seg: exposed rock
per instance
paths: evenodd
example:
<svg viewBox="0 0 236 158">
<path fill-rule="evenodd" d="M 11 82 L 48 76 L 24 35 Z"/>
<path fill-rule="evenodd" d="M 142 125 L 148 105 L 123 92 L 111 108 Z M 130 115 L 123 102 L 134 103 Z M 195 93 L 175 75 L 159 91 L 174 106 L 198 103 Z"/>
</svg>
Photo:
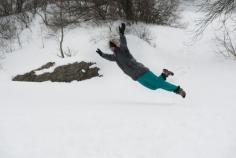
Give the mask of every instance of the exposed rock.
<svg viewBox="0 0 236 158">
<path fill-rule="evenodd" d="M 79 63 L 77 62 L 76 62 L 72 64 L 65 65 L 57 67 L 52 73 L 47 73 L 49 72 L 40 75 L 36 75 L 35 71 L 44 70 L 42 69 L 47 69 L 55 65 L 55 63 L 51 62 L 48 63 L 39 68 L 32 71 L 28 73 L 22 75 L 18 75 L 12 79 L 14 80 L 12 81 L 20 81 L 39 82 L 47 81 L 58 82 L 70 82 L 76 80 L 76 81 L 80 81 L 88 79 L 95 77 L 100 77 L 102 76 L 98 74 L 99 68 L 97 67 L 91 67 L 93 68 L 90 67 L 96 63 L 88 63 L 83 61 Z"/>
<path fill-rule="evenodd" d="M 54 66 L 55 64 L 55 62 L 48 62 L 48 63 L 44 65 L 37 69 L 33 70 L 34 71 L 39 71 L 45 69 L 47 69 Z"/>
</svg>

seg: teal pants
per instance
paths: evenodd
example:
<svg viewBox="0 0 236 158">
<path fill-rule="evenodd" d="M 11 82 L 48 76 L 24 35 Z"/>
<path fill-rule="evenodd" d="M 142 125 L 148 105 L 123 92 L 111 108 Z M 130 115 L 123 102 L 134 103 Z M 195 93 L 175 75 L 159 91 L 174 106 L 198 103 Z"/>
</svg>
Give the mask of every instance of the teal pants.
<svg viewBox="0 0 236 158">
<path fill-rule="evenodd" d="M 164 77 L 161 76 L 163 75 L 157 76 L 153 73 L 150 71 L 149 71 L 145 73 L 137 79 L 138 82 L 144 86 L 152 90 L 161 89 L 162 89 L 173 92 L 178 88 L 177 86 L 170 83 L 166 81 L 165 81 Z"/>
</svg>

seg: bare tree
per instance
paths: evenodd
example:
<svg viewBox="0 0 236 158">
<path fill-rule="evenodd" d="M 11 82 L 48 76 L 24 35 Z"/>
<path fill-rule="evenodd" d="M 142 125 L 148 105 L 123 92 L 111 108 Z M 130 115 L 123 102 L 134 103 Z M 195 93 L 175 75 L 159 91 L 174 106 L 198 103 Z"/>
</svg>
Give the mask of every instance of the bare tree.
<svg viewBox="0 0 236 158">
<path fill-rule="evenodd" d="M 230 20 L 232 21 L 231 16 L 235 10 L 236 8 L 236 2 L 233 0 L 204 0 L 204 2 L 200 4 L 200 11 L 204 13 L 204 18 L 200 19 L 197 25 L 196 34 L 196 36 L 202 35 L 208 26 L 210 24 L 214 21 L 219 18 L 223 19 L 221 24 L 221 28 L 219 29 L 223 30 L 222 35 L 216 37 L 216 40 L 218 48 L 218 52 L 226 56 L 231 56 L 236 57 L 236 46 L 234 40 L 236 40 L 232 38 L 232 35 L 235 36 L 236 22 L 234 21 L 235 24 L 233 30 L 235 31 L 230 31 L 227 27 L 227 21 Z"/>
<path fill-rule="evenodd" d="M 126 20 L 132 23 L 137 22 L 152 23 L 164 25 L 169 25 L 177 19 L 177 11 L 179 3 L 179 0 L 0 0 L 0 17 L 6 17 L 11 19 L 11 23 L 0 23 L 0 38 L 7 40 L 6 36 L 17 38 L 20 46 L 20 34 L 22 30 L 26 28 L 30 28 L 30 24 L 34 18 L 36 14 L 40 16 L 48 27 L 56 33 L 60 33 L 59 45 L 61 57 L 65 58 L 65 52 L 63 49 L 63 45 L 65 34 L 65 30 L 67 26 L 75 26 L 82 21 L 87 21 L 92 20 L 97 23 L 99 20 L 99 22 L 119 20 Z M 7 26 L 10 24 L 12 26 Z"/>
<path fill-rule="evenodd" d="M 65 14 L 64 9 L 65 9 L 63 4 L 63 0 L 60 0 L 56 2 L 55 5 L 50 7 L 51 8 L 49 9 L 53 11 L 48 11 L 46 9 L 46 13 L 44 18 L 47 18 L 45 19 L 44 20 L 45 24 L 51 28 L 51 30 L 55 32 L 55 33 L 60 32 L 59 46 L 61 57 L 63 58 L 65 57 L 63 48 L 64 34 L 64 30 L 67 25 L 68 25 L 67 20 L 65 17 Z"/>
<path fill-rule="evenodd" d="M 58 33 L 60 34 L 59 45 L 60 53 L 60 57 L 64 58 L 66 54 L 63 48 L 63 44 L 65 35 L 65 29 L 67 26 L 76 25 L 80 23 L 82 21 L 87 20 L 87 14 L 86 14 L 88 11 L 86 5 L 87 7 L 87 5 L 86 1 L 66 0 L 56 0 L 49 6 L 45 8 L 44 13 L 43 11 L 44 16 L 40 15 L 45 23 L 54 33 Z M 70 56 L 69 53 L 68 56 Z"/>
<path fill-rule="evenodd" d="M 11 1 L 7 0 L 2 0 L 0 4 L 0 17 L 7 16 L 5 15 L 10 15 L 12 12 L 13 5 Z"/>
<path fill-rule="evenodd" d="M 205 13 L 204 14 L 203 18 L 199 20 L 198 25 L 198 27 L 196 31 L 197 34 L 201 34 L 206 29 L 208 25 L 214 21 L 214 20 L 223 15 L 225 17 L 223 18 L 228 18 L 232 13 L 235 10 L 236 6 L 236 2 L 233 0 L 204 0 L 203 2 L 199 4 L 200 9 L 198 10 Z"/>
<path fill-rule="evenodd" d="M 217 46 L 218 50 L 216 51 L 226 57 L 234 57 L 232 58 L 236 59 L 236 44 L 234 44 L 234 41 L 232 37 L 231 32 L 227 27 L 226 25 L 226 21 L 223 21 L 223 38 L 218 36 L 216 38 Z"/>
<path fill-rule="evenodd" d="M 136 0 L 138 1 L 134 1 L 134 13 L 135 21 L 141 21 L 147 23 L 151 23 L 163 25 L 170 25 L 178 19 L 178 12 L 179 4 L 180 4 L 179 0 Z"/>
<path fill-rule="evenodd" d="M 133 13 L 134 7 L 134 1 L 130 0 L 119 0 L 121 7 L 122 5 L 123 12 L 124 10 L 126 20 L 131 21 L 135 20 L 134 19 L 134 11 Z"/>
<path fill-rule="evenodd" d="M 9 17 L 2 17 L 0 21 L 0 42 L 1 52 L 12 52 L 12 43 L 17 39 L 18 35 L 18 30 L 15 20 Z"/>
<path fill-rule="evenodd" d="M 179 0 L 111 0 L 113 1 L 107 0 L 90 0 L 92 17 L 94 17 L 94 20 L 115 20 L 119 19 L 126 20 L 132 23 L 137 22 L 153 23 L 158 24 L 165 25 L 169 25 L 175 21 L 178 17 Z"/>
</svg>

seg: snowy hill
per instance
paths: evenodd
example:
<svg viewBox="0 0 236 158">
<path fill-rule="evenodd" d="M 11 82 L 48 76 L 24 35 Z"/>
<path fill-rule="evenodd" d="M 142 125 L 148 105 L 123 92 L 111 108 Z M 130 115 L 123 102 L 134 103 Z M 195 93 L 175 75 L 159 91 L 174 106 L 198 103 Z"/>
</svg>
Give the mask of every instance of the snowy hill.
<svg viewBox="0 0 236 158">
<path fill-rule="evenodd" d="M 133 35 L 128 34 L 127 39 L 130 50 L 136 59 L 158 74 L 165 68 L 175 71 L 175 76 L 168 81 L 181 85 L 187 92 L 187 98 L 183 100 L 180 96 L 160 90 L 151 91 L 143 87 L 124 74 L 115 63 L 108 62 L 97 55 L 95 50 L 100 47 L 104 52 L 111 53 L 107 46 L 107 39 L 101 39 L 94 43 L 93 39 L 107 31 L 106 27 L 93 28 L 86 26 L 69 31 L 66 36 L 65 49 L 68 45 L 75 54 L 72 58 L 61 59 L 57 57 L 57 45 L 54 39 L 48 39 L 44 41 L 44 48 L 39 34 L 37 24 L 35 24 L 31 40 L 25 43 L 25 47 L 7 55 L 5 59 L 1 60 L 0 79 L 0 94 L 1 98 L 0 107 L 0 158 L 71 158 L 75 157 L 94 158 L 122 158 L 129 157 L 140 158 L 144 157 L 153 158 L 234 158 L 236 154 L 236 117 L 235 94 L 236 62 L 230 59 L 226 59 L 214 52 L 214 41 L 211 41 L 215 30 L 209 30 L 202 39 L 192 44 L 190 30 L 192 30 L 192 23 L 196 15 L 190 11 L 185 11 L 183 21 L 189 23 L 187 28 L 183 29 L 160 26 L 149 26 L 155 38 L 153 42 L 157 47 L 152 47 L 146 42 Z M 32 70 L 50 61 L 54 61 L 59 65 L 83 60 L 96 62 L 101 69 L 100 73 L 105 75 L 101 78 L 95 78 L 81 82 L 63 83 L 53 83 L 49 82 L 37 83 L 12 82 L 11 77 Z"/>
</svg>

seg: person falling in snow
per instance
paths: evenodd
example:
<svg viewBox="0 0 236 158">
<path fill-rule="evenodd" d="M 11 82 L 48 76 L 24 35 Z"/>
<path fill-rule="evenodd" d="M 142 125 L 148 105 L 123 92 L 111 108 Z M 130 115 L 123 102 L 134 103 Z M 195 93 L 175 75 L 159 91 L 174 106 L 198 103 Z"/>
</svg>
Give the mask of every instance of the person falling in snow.
<svg viewBox="0 0 236 158">
<path fill-rule="evenodd" d="M 156 76 L 155 74 L 142 64 L 136 61 L 132 55 L 131 54 L 127 46 L 127 43 L 126 38 L 124 34 L 126 25 L 123 22 L 119 28 L 120 38 L 120 46 L 117 46 L 114 42 L 110 41 L 109 42 L 110 49 L 112 50 L 113 54 L 107 54 L 103 53 L 99 48 L 95 51 L 102 57 L 110 61 L 113 61 L 117 63 L 119 67 L 123 70 L 123 72 L 129 76 L 134 80 L 137 81 L 144 86 L 152 90 L 163 89 L 167 91 L 173 92 L 180 95 L 184 98 L 185 98 L 186 94 L 186 92 L 180 87 L 166 81 L 167 77 L 172 75 L 173 77 L 174 73 L 166 69 L 162 69 L 164 70 L 160 76 Z"/>
</svg>

